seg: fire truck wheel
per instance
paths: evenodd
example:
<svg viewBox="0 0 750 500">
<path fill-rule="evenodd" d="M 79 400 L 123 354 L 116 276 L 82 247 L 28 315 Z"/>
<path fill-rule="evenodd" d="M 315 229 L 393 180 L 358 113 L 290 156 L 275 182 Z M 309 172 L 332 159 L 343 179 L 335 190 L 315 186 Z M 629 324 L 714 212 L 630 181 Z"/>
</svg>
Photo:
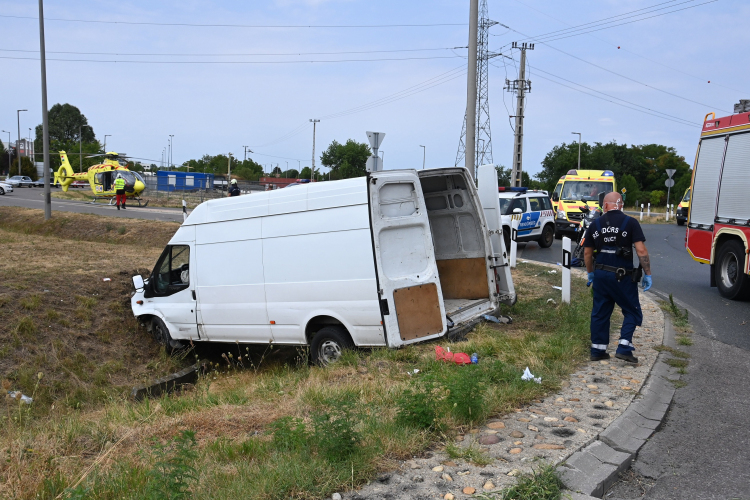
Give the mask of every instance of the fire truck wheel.
<svg viewBox="0 0 750 500">
<path fill-rule="evenodd" d="M 731 300 L 738 300 L 750 297 L 750 279 L 744 271 L 744 266 L 746 254 L 743 244 L 737 240 L 733 239 L 723 243 L 718 250 L 714 268 L 715 276 L 715 280 L 720 294 L 724 297 Z"/>
</svg>

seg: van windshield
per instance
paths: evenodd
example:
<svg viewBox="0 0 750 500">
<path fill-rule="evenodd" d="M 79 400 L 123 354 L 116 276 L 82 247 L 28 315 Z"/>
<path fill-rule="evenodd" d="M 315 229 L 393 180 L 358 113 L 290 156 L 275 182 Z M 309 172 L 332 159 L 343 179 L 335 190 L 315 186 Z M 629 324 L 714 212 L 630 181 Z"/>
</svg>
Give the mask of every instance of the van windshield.
<svg viewBox="0 0 750 500">
<path fill-rule="evenodd" d="M 685 202 L 689 202 L 690 200 L 691 191 L 689 188 L 686 192 L 684 197 L 682 201 Z"/>
<path fill-rule="evenodd" d="M 561 197 L 564 200 L 598 201 L 599 193 L 606 192 L 611 192 L 613 189 L 613 183 L 604 181 L 566 181 L 563 187 Z"/>
</svg>

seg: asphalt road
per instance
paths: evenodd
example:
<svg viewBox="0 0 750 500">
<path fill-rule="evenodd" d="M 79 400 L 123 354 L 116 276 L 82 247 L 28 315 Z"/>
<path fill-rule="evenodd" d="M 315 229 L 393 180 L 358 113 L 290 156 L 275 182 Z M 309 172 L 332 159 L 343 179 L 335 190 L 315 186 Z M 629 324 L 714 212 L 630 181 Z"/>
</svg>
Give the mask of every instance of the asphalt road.
<svg viewBox="0 0 750 500">
<path fill-rule="evenodd" d="M 693 261 L 684 249 L 685 226 L 672 225 L 643 225 L 651 258 L 654 283 L 653 293 L 665 299 L 671 293 L 679 306 L 690 311 L 693 346 L 685 349 L 691 354 L 690 363 L 683 378 L 687 385 L 678 389 L 664 425 L 642 448 L 633 464 L 634 475 L 614 487 L 604 498 L 612 500 L 649 499 L 667 500 L 750 499 L 750 372 L 750 302 L 724 300 L 715 288 L 709 287 L 710 267 Z M 551 249 L 542 249 L 535 243 L 519 244 L 519 258 L 553 262 L 561 261 L 561 242 L 557 239 Z M 647 484 L 645 493 L 639 484 Z"/>
<path fill-rule="evenodd" d="M 80 213 L 90 213 L 118 217 L 183 222 L 182 211 L 177 209 L 149 207 L 139 208 L 136 203 L 129 202 L 126 210 L 117 210 L 115 206 L 109 206 L 102 202 L 95 204 L 80 201 L 56 199 L 52 197 L 52 211 L 66 211 Z M 43 188 L 16 188 L 13 193 L 7 193 L 0 197 L 0 206 L 16 206 L 39 209 L 44 209 Z M 53 194 L 60 189 L 52 189 Z"/>
</svg>

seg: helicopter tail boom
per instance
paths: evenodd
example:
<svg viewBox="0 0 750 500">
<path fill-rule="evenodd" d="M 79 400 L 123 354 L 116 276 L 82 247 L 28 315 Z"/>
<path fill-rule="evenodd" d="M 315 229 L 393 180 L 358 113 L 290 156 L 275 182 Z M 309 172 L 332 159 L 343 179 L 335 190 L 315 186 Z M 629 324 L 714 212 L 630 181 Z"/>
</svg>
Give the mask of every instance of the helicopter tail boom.
<svg viewBox="0 0 750 500">
<path fill-rule="evenodd" d="M 60 184 L 64 192 L 67 192 L 68 188 L 74 179 L 74 171 L 69 162 L 67 155 L 65 151 L 59 151 L 62 162 L 62 165 L 54 175 L 54 184 Z"/>
</svg>

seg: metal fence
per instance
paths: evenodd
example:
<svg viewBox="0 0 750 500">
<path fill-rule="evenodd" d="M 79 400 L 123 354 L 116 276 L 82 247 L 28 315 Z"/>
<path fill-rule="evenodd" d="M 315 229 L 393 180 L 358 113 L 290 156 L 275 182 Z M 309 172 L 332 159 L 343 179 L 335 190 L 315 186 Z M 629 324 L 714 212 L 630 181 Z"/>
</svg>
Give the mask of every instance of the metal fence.
<svg viewBox="0 0 750 500">
<path fill-rule="evenodd" d="M 143 176 L 147 187 L 141 194 L 141 198 L 154 206 L 168 206 L 181 207 L 184 199 L 189 209 L 192 208 L 207 200 L 222 198 L 227 196 L 227 185 L 226 178 L 218 175 L 214 180 L 214 188 L 207 189 L 198 187 L 194 189 L 190 190 L 169 191 L 165 190 L 159 191 L 156 176 Z M 251 194 L 257 192 L 261 192 L 266 190 L 266 186 L 258 182 L 238 180 L 238 187 L 243 195 Z"/>
</svg>

